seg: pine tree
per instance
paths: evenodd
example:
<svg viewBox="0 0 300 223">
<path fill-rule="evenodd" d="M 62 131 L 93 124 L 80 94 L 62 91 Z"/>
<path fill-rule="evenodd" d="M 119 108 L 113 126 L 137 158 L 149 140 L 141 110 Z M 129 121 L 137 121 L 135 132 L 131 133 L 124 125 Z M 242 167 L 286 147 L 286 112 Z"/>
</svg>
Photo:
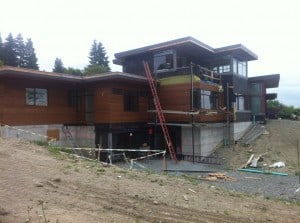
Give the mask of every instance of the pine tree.
<svg viewBox="0 0 300 223">
<path fill-rule="evenodd" d="M 0 36 L 0 67 L 3 62 L 4 65 L 3 51 L 3 46 L 4 48 L 1 36 L 1 33 Z"/>
<path fill-rule="evenodd" d="M 17 66 L 20 67 L 25 67 L 26 65 L 26 61 L 24 59 L 25 50 L 25 46 L 23 38 L 20 32 L 15 39 L 15 51 L 17 59 Z"/>
<path fill-rule="evenodd" d="M 35 53 L 35 49 L 33 47 L 33 43 L 31 39 L 29 38 L 25 44 L 24 57 L 24 66 L 22 67 L 33 69 L 39 69 L 39 67 L 37 63 L 37 58 Z"/>
<path fill-rule="evenodd" d="M 90 65 L 101 65 L 105 66 L 109 68 L 109 63 L 107 55 L 106 57 L 106 52 L 101 42 L 97 43 L 97 42 L 98 41 L 94 40 L 90 51 L 89 58 Z"/>
<path fill-rule="evenodd" d="M 60 73 L 64 73 L 66 69 L 64 67 L 62 60 L 60 58 L 56 58 L 54 64 L 53 72 Z"/>
<path fill-rule="evenodd" d="M 17 56 L 16 53 L 16 44 L 14 39 L 11 33 L 10 32 L 7 38 L 6 37 L 6 42 L 4 43 L 3 50 L 3 54 L 4 64 L 5 64 L 9 66 L 17 66 L 18 62 Z"/>
</svg>

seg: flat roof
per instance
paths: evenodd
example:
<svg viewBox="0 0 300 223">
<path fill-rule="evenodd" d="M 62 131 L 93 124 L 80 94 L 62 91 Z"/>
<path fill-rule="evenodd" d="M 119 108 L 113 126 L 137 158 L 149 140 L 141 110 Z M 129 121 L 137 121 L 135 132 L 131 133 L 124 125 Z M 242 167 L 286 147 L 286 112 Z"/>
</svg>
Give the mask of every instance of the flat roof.
<svg viewBox="0 0 300 223">
<path fill-rule="evenodd" d="M 115 65 L 116 64 L 122 65 L 122 60 L 127 57 L 146 53 L 153 52 L 160 50 L 167 49 L 174 47 L 185 46 L 193 45 L 195 51 L 199 50 L 204 51 L 209 55 L 220 55 L 225 53 L 229 53 L 238 57 L 241 57 L 248 61 L 251 60 L 255 60 L 258 58 L 257 55 L 241 44 L 232 45 L 218 48 L 214 48 L 192 37 L 188 36 L 189 37 L 185 37 L 156 44 L 130 50 L 117 53 L 114 54 L 116 59 L 114 61 Z"/>
<path fill-rule="evenodd" d="M 119 79 L 135 81 L 147 83 L 147 81 L 146 77 L 122 72 L 108 72 L 99 74 L 83 76 L 59 73 L 50 72 L 42 71 L 31 69 L 22 68 L 6 66 L 4 66 L 0 68 L 0 77 L 3 76 L 13 76 L 24 77 L 29 78 L 27 77 L 37 78 L 57 80 L 68 82 L 87 82 L 87 83 L 95 81 L 102 81 L 114 79 Z"/>
<path fill-rule="evenodd" d="M 267 93 L 266 96 L 266 100 L 273 100 L 277 98 L 277 93 Z"/>
<path fill-rule="evenodd" d="M 279 86 L 280 74 L 271 74 L 269 75 L 263 75 L 259 76 L 251 77 L 248 78 L 249 82 L 263 82 L 265 83 L 265 87 L 268 88 L 275 88 Z"/>
</svg>

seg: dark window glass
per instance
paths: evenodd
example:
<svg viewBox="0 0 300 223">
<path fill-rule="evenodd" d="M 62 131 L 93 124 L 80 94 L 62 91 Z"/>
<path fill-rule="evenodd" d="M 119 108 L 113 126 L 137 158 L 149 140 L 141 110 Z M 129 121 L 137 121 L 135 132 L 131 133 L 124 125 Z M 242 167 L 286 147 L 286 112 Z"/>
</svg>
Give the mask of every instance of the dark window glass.
<svg viewBox="0 0 300 223">
<path fill-rule="evenodd" d="M 139 110 L 139 106 L 137 105 L 139 105 L 138 101 L 139 103 L 139 97 L 137 93 L 133 92 L 125 92 L 124 95 L 124 111 L 133 111 L 135 112 Z"/>
<path fill-rule="evenodd" d="M 47 89 L 33 88 L 27 88 L 25 89 L 26 93 L 26 105 L 46 106 L 48 105 L 48 98 Z"/>
</svg>

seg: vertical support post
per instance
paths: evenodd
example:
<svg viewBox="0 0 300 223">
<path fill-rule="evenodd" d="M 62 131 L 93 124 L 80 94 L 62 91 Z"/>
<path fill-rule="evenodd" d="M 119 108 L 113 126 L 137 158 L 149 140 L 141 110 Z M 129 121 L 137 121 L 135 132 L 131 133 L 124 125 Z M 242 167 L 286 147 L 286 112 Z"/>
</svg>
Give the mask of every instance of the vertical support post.
<svg viewBox="0 0 300 223">
<path fill-rule="evenodd" d="M 111 130 L 111 127 L 108 133 L 108 147 L 109 149 L 113 149 L 113 142 L 112 138 L 113 138 Z M 112 150 L 110 150 L 110 154 L 108 156 L 110 160 L 110 164 L 112 164 L 111 158 L 113 154 Z"/>
<path fill-rule="evenodd" d="M 98 148 L 98 160 L 100 163 L 100 151 L 101 145 L 99 143 Z"/>
<path fill-rule="evenodd" d="M 226 143 L 229 148 L 230 146 L 230 122 L 229 118 L 230 120 L 229 114 L 230 110 L 229 106 L 230 102 L 229 97 L 229 85 L 230 84 L 226 83 L 226 104 L 227 110 L 226 108 L 227 112 L 226 120 L 227 126 L 227 131 L 226 138 L 227 136 Z"/>
<path fill-rule="evenodd" d="M 193 78 L 193 66 L 192 61 L 190 65 L 191 81 L 191 111 L 194 111 L 194 95 Z M 191 125 L 192 129 L 192 152 L 193 156 L 192 160 L 194 164 L 195 160 L 195 153 L 194 136 L 194 116 L 193 114 L 191 115 L 192 121 L 192 127 Z"/>
<path fill-rule="evenodd" d="M 300 185 L 300 157 L 299 144 L 299 140 L 297 140 L 297 150 L 298 164 L 298 171 L 299 183 Z"/>
</svg>

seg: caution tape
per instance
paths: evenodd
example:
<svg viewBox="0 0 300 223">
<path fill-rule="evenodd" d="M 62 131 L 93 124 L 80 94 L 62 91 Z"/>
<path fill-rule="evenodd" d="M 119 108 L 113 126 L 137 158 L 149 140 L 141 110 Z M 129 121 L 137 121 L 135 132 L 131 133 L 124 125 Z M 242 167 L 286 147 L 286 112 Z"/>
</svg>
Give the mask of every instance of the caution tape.
<svg viewBox="0 0 300 223">
<path fill-rule="evenodd" d="M 21 129 L 16 127 L 10 126 L 6 124 L 0 123 L 0 126 L 4 126 L 4 128 L 10 128 L 16 130 L 16 131 L 24 133 L 29 134 L 36 136 L 38 136 L 44 138 L 48 140 L 48 143 L 56 142 L 56 139 L 55 138 L 44 135 L 38 133 L 32 132 L 28 130 Z"/>
</svg>

